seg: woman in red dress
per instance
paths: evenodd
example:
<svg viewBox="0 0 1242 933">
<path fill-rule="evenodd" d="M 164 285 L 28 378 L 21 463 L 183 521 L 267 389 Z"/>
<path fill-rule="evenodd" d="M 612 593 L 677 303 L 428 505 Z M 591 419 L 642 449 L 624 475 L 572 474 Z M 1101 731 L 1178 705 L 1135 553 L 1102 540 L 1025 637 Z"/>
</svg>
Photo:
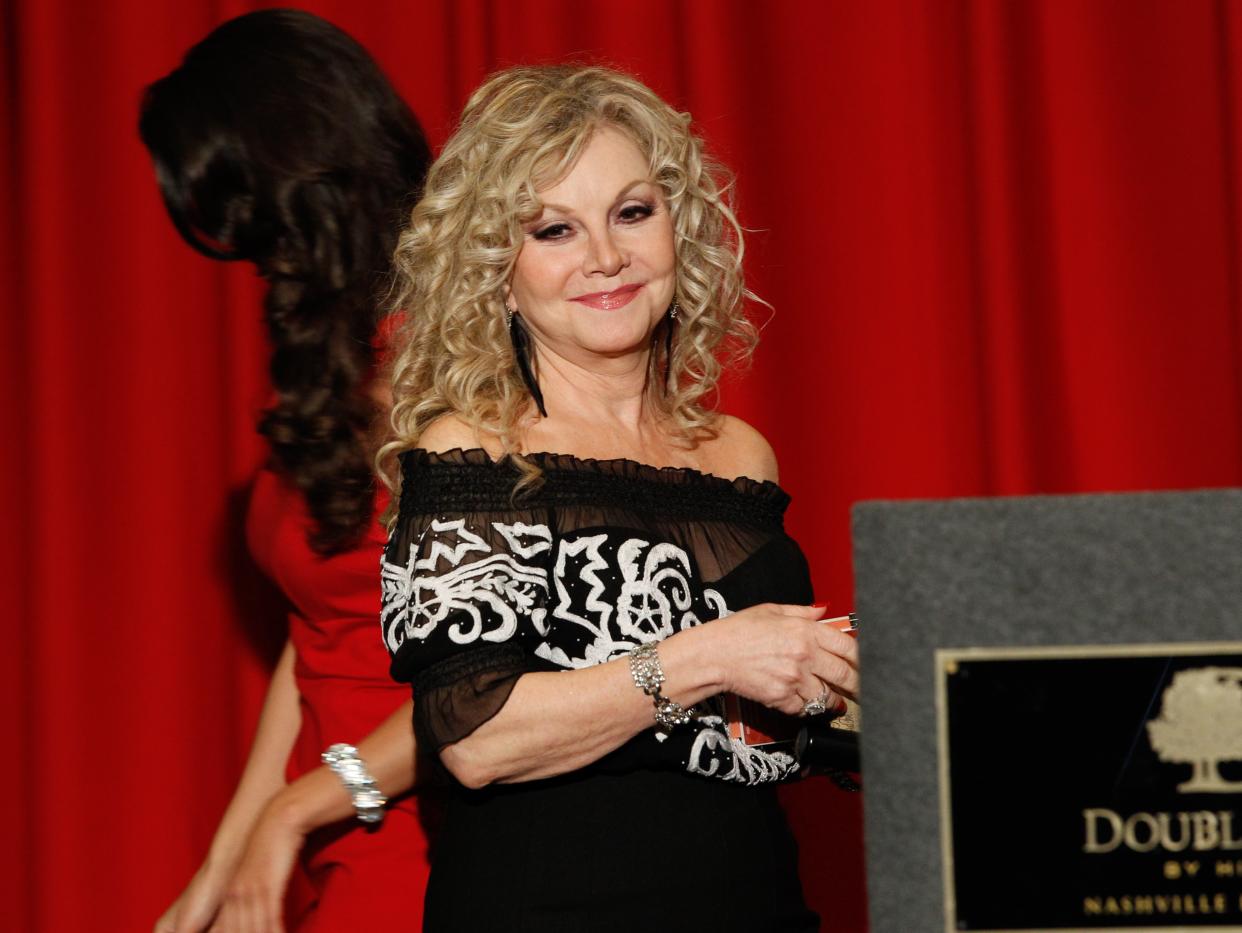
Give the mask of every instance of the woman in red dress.
<svg viewBox="0 0 1242 933">
<path fill-rule="evenodd" d="M 378 301 L 404 210 L 416 197 L 431 156 L 418 122 L 362 47 L 328 22 L 295 10 L 266 10 L 227 21 L 189 51 L 180 67 L 148 88 L 139 129 L 153 160 L 166 205 L 179 232 L 195 249 L 213 258 L 250 260 L 269 283 L 264 309 L 273 347 L 271 370 L 275 399 L 258 426 L 272 448 L 270 462 L 255 482 L 247 525 L 250 551 L 290 600 L 289 639 L 274 672 L 250 756 L 202 866 L 154 927 L 158 933 L 207 930 L 347 931 L 377 928 L 397 917 L 417 929 L 427 868 L 425 841 L 412 788 L 415 762 L 408 689 L 388 679 L 386 650 L 376 634 L 381 533 L 368 430 L 382 403 L 374 388 Z M 353 745 L 379 792 L 394 798 L 381 810 L 370 788 L 320 762 L 325 750 L 338 743 Z M 284 895 L 298 852 L 315 893 L 302 910 L 282 921 Z"/>
</svg>

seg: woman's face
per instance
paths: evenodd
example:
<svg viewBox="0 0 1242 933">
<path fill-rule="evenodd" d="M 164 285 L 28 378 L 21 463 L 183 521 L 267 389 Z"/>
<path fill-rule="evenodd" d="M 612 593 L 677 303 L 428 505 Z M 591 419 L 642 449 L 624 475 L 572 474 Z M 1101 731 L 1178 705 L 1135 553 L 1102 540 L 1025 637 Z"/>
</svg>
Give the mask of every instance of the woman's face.
<svg viewBox="0 0 1242 933">
<path fill-rule="evenodd" d="M 539 218 L 524 226 L 524 237 L 510 284 L 509 306 L 516 309 L 539 344 L 567 360 L 588 367 L 602 359 L 623 357 L 649 350 L 652 331 L 671 303 L 675 287 L 674 228 L 660 187 L 648 179 L 648 162 L 635 144 L 616 129 L 603 128 L 595 132 L 573 169 L 554 185 L 538 190 L 545 209 Z"/>
</svg>

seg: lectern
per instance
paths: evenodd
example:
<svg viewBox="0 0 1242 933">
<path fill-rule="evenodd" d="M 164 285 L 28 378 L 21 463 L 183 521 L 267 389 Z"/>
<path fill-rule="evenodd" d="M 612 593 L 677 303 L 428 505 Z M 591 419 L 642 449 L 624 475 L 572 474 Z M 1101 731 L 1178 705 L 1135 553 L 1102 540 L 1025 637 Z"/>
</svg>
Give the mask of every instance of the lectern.
<svg viewBox="0 0 1242 933">
<path fill-rule="evenodd" d="M 869 503 L 855 507 L 853 522 L 856 603 L 862 623 L 864 809 L 872 933 L 935 933 L 939 931 L 1242 930 L 1242 490 Z"/>
</svg>

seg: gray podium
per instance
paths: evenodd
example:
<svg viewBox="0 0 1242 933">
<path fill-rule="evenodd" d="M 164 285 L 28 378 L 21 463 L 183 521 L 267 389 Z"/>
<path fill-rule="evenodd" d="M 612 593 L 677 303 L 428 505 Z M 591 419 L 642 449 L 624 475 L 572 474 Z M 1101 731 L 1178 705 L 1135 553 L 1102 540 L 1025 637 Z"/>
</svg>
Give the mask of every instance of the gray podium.
<svg viewBox="0 0 1242 933">
<path fill-rule="evenodd" d="M 872 933 L 935 933 L 942 930 L 1242 930 L 1242 490 L 858 504 L 853 514 L 854 559 L 863 671 L 862 754 L 869 901 Z"/>
</svg>

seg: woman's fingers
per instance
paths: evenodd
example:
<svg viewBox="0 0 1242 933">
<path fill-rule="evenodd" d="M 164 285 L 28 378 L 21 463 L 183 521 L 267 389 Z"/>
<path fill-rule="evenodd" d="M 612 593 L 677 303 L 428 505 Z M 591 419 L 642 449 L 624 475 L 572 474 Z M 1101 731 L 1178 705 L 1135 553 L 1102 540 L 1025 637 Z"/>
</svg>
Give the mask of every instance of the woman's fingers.
<svg viewBox="0 0 1242 933">
<path fill-rule="evenodd" d="M 823 616 L 825 607 L 821 606 L 806 606 L 791 604 L 769 604 L 772 611 L 787 616 L 817 620 Z"/>
<path fill-rule="evenodd" d="M 210 929 L 210 933 L 256 933 L 264 928 L 261 919 L 261 908 L 255 897 L 250 892 L 233 892 L 226 900 L 215 922 Z"/>
<path fill-rule="evenodd" d="M 822 703 L 825 709 L 834 709 L 842 705 L 843 701 L 837 692 L 817 678 L 812 677 L 808 683 L 800 686 L 794 695 L 781 705 L 776 708 L 789 715 L 797 716 L 805 714 L 807 705 L 813 703 Z"/>
<path fill-rule="evenodd" d="M 826 627 L 816 627 L 816 640 L 818 648 L 812 666 L 817 676 L 851 699 L 856 699 L 860 688 L 858 648 L 856 640 L 852 637 Z"/>
<path fill-rule="evenodd" d="M 859 689 L 859 677 L 857 669 L 838 656 L 822 651 L 817 653 L 811 664 L 811 670 L 818 680 L 827 688 L 855 700 Z"/>
<path fill-rule="evenodd" d="M 269 933 L 283 933 L 283 926 L 281 912 L 282 905 L 279 899 L 271 897 L 269 891 L 269 895 L 266 901 L 266 910 L 264 918 L 264 925 L 263 929 Z"/>
<path fill-rule="evenodd" d="M 816 625 L 813 629 L 818 646 L 823 650 L 839 657 L 853 668 L 857 669 L 859 660 L 857 639 L 827 626 Z"/>
<path fill-rule="evenodd" d="M 266 912 L 264 899 L 261 892 L 256 891 L 252 896 L 249 903 L 250 908 L 248 917 L 249 923 L 246 933 L 266 933 L 269 929 L 265 921 Z"/>
<path fill-rule="evenodd" d="M 785 697 L 774 703 L 766 704 L 777 711 L 789 716 L 796 716 L 801 715 L 805 702 L 797 693 Z"/>
<path fill-rule="evenodd" d="M 252 894 L 247 900 L 246 904 L 245 921 L 243 928 L 244 933 L 261 933 L 265 928 L 263 924 L 263 909 L 262 902 L 256 894 Z"/>
<path fill-rule="evenodd" d="M 820 698 L 830 687 L 814 674 L 809 674 L 802 677 L 795 691 L 802 704 L 814 701 Z"/>
</svg>

